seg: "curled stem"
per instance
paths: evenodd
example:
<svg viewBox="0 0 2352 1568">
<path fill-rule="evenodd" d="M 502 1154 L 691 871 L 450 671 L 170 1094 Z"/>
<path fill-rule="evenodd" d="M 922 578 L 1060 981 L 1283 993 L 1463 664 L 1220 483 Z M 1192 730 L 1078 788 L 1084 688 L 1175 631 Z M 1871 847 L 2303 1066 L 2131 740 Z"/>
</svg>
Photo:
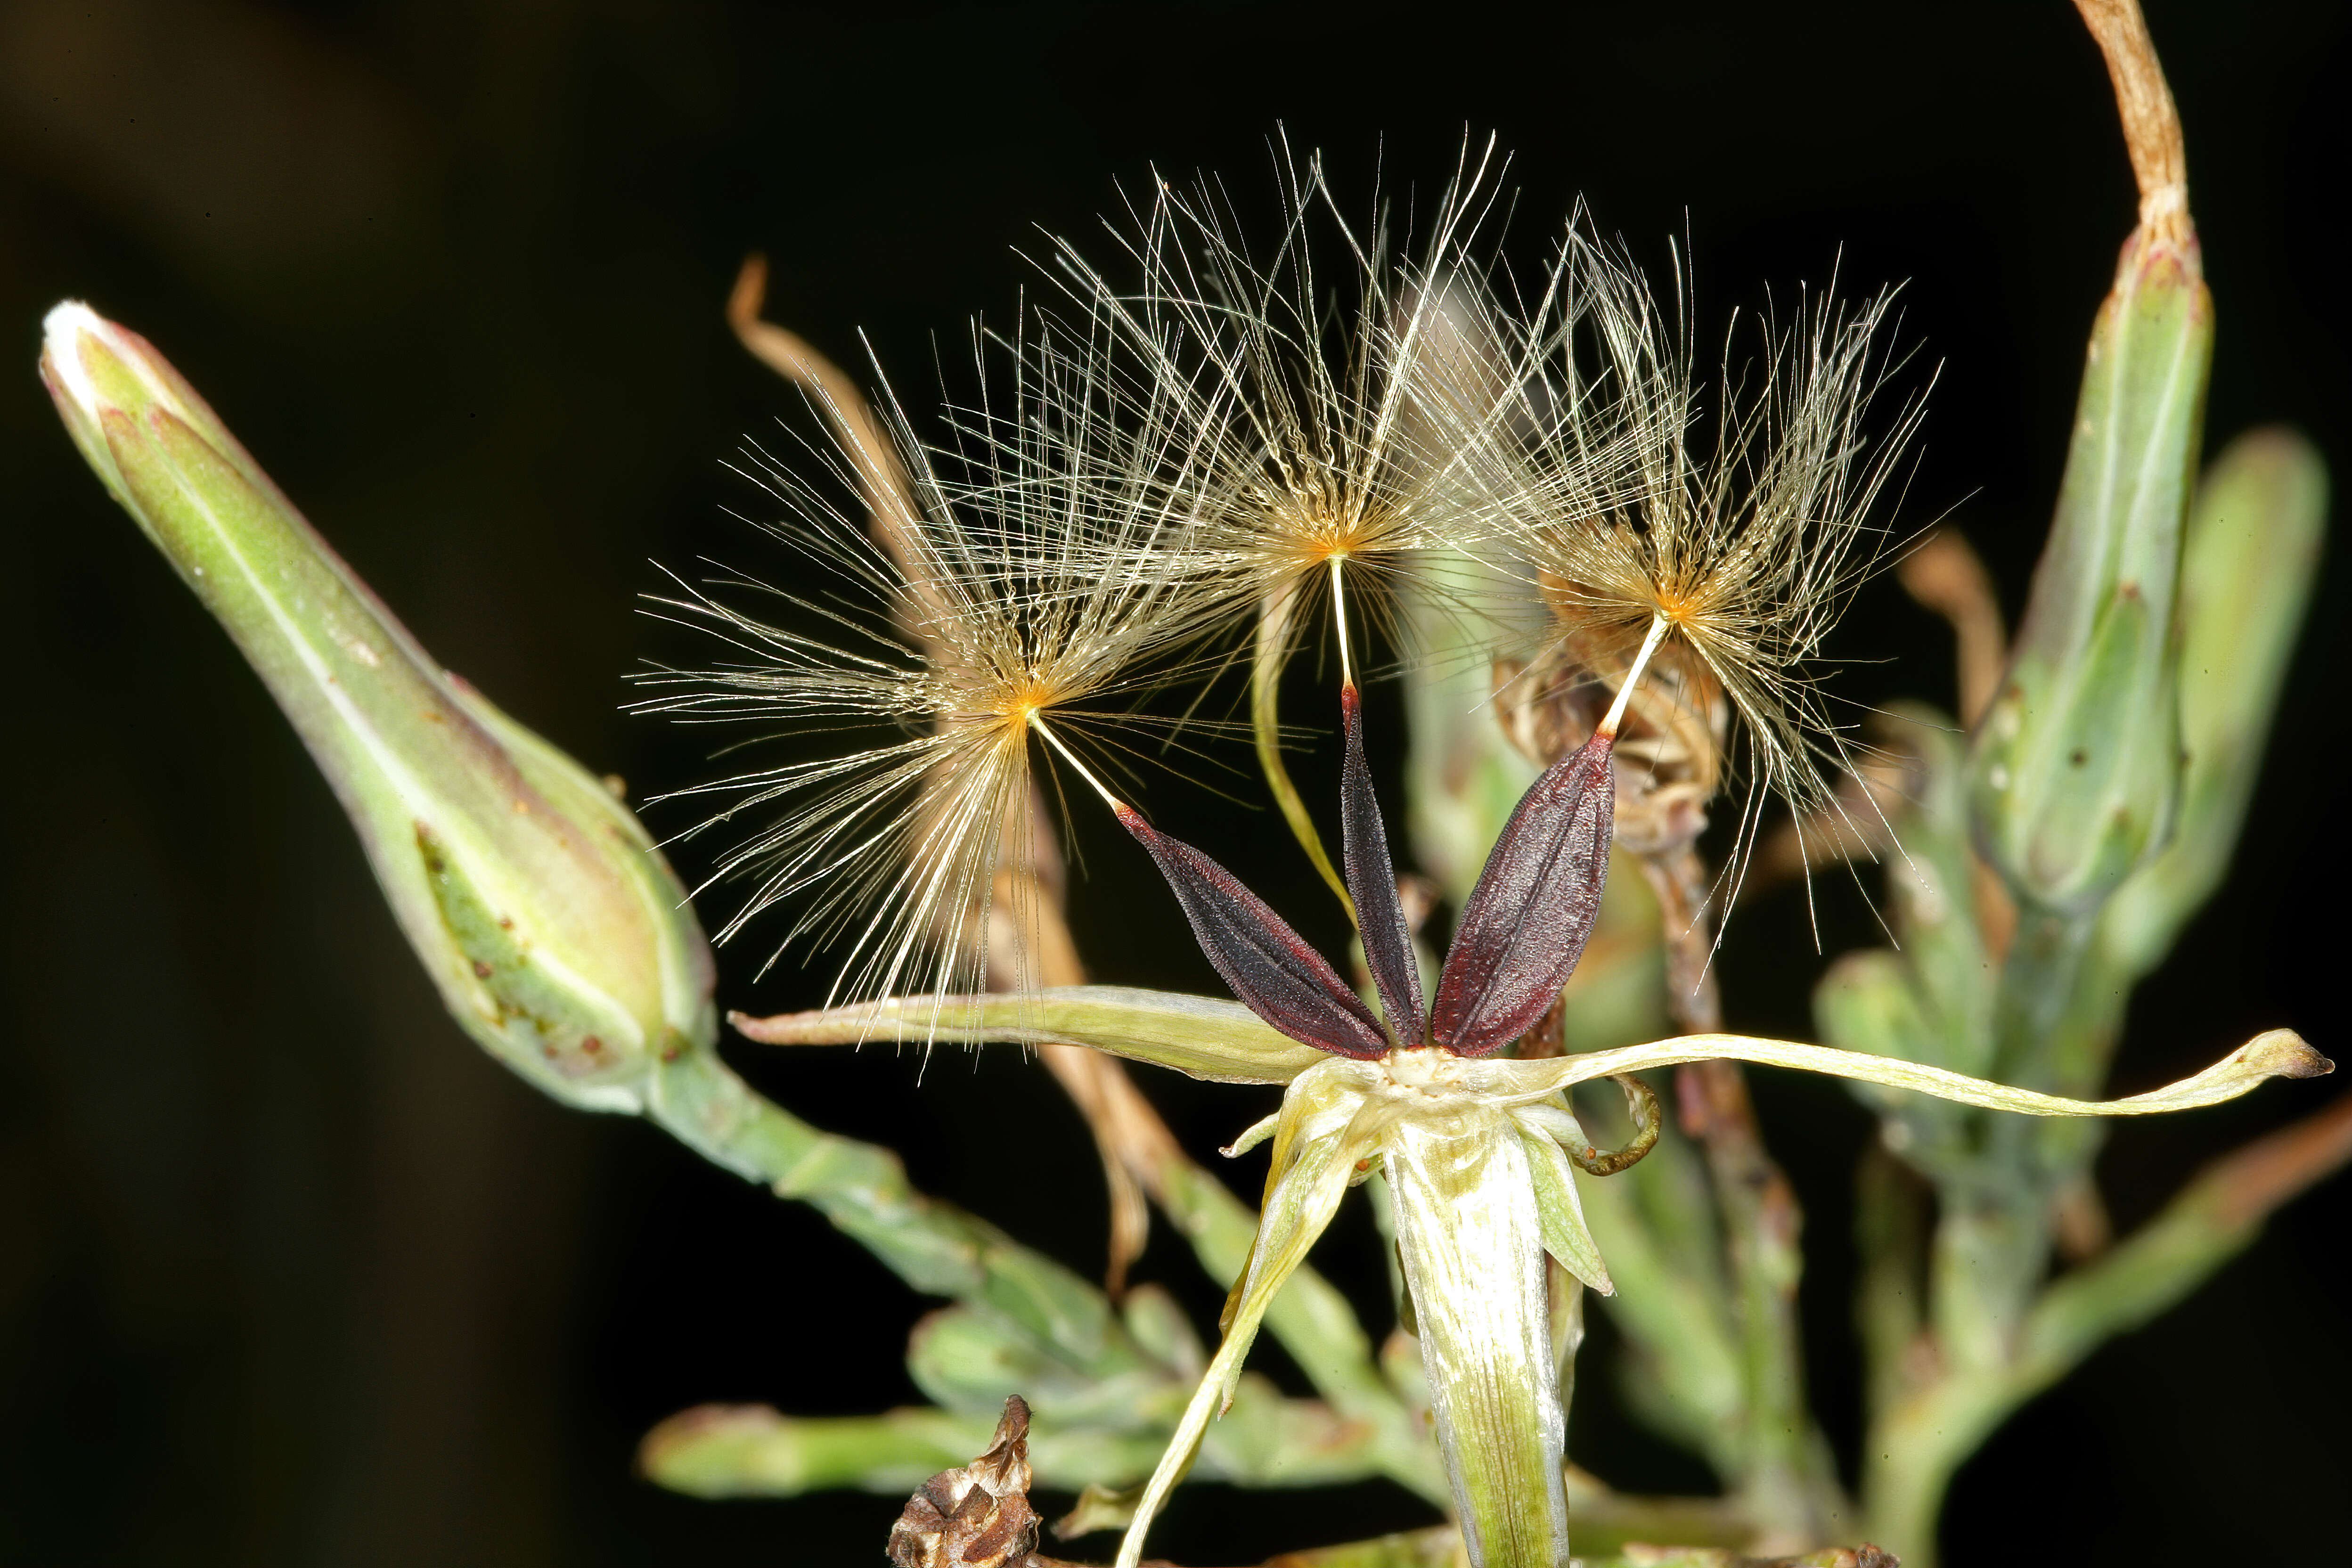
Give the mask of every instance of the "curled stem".
<svg viewBox="0 0 2352 1568">
<path fill-rule="evenodd" d="M 1625 1093 L 1629 1113 L 1634 1123 L 1634 1131 L 1625 1145 L 1614 1151 L 1601 1151 L 1591 1143 L 1562 1144 L 1570 1161 L 1580 1169 L 1596 1176 L 1614 1175 L 1639 1163 L 1656 1143 L 1663 1121 L 1658 1096 L 1638 1079 L 1627 1073 L 1611 1077 Z"/>
<path fill-rule="evenodd" d="M 1325 850 L 1311 816 L 1282 760 L 1278 709 L 1278 686 L 1291 642 L 1299 597 L 1295 584 L 1270 593 L 1261 605 L 1254 650 L 1251 681 L 1252 724 L 1258 763 L 1268 785 L 1292 832 L 1316 868 L 1354 921 L 1356 910 L 1342 877 Z"/>
</svg>

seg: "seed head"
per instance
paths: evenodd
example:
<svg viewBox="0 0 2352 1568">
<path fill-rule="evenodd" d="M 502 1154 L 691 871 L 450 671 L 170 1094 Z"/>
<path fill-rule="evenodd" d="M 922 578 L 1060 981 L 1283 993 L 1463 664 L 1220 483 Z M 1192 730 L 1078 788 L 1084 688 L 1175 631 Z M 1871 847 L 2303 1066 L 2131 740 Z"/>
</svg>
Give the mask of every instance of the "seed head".
<svg viewBox="0 0 2352 1568">
<path fill-rule="evenodd" d="M 1070 301 L 1102 331 L 1097 341 L 1118 368 L 1094 374 L 1124 385 L 1133 421 L 1142 429 L 1165 523 L 1150 543 L 1162 571 L 1183 583 L 1201 624 L 1223 624 L 1276 607 L 1292 631 L 1336 567 L 1379 619 L 1387 584 L 1424 550 L 1453 542 L 1465 517 L 1454 475 L 1469 447 L 1422 416 L 1412 364 L 1446 339 L 1448 293 L 1428 282 L 1465 268 L 1495 198 L 1492 151 L 1467 148 L 1412 265 L 1400 265 L 1385 226 L 1351 226 L 1330 192 L 1318 155 L 1295 159 L 1286 140 L 1276 143 L 1283 216 L 1272 247 L 1254 252 L 1221 186 L 1207 180 L 1186 191 L 1159 184 L 1151 202 L 1110 233 L 1142 280 L 1131 292 L 1112 283 L 1067 242 L 1055 242 L 1055 260 Z M 1103 477 L 1124 497 L 1143 470 L 1131 458 Z"/>
<path fill-rule="evenodd" d="M 889 448 L 803 444 L 824 487 L 754 445 L 742 470 L 783 504 L 785 516 L 765 526 L 794 554 L 793 587 L 735 576 L 656 601 L 668 616 L 719 633 L 740 657 L 699 669 L 655 668 L 640 679 L 674 689 L 637 706 L 683 718 L 824 732 L 838 744 L 821 758 L 756 769 L 679 794 L 737 796 L 697 832 L 770 811 L 775 815 L 719 860 L 716 876 L 750 879 L 754 890 L 719 934 L 723 941 L 773 905 L 798 906 L 782 945 L 803 940 L 841 952 L 837 1000 L 982 990 L 988 973 L 991 899 L 1030 883 L 998 871 L 1030 862 L 1032 741 L 1047 720 L 1065 744 L 1106 743 L 1112 726 L 1157 722 L 1120 709 L 1168 667 L 1162 656 L 1183 630 L 1181 597 L 1160 573 L 1102 571 L 1105 558 L 1144 560 L 1158 513 L 1101 483 L 1105 389 L 1074 379 L 1089 361 L 1046 338 L 1003 342 L 975 333 L 975 360 L 1011 385 L 1003 408 L 984 398 L 962 412 L 988 437 L 955 451 L 923 447 L 893 399 L 884 398 Z M 828 499 L 828 487 L 873 499 L 872 530 Z M 772 622 L 740 606 L 744 595 L 761 595 L 791 613 Z M 997 981 L 1018 990 L 1034 979 L 1001 971 Z M 857 428 L 835 409 L 833 428 Z"/>
<path fill-rule="evenodd" d="M 1820 686 L 1822 644 L 1856 586 L 1886 559 L 1885 533 L 1869 519 L 1923 413 L 1918 397 L 1904 403 L 1888 435 L 1873 440 L 1864 416 L 1893 369 L 1873 340 L 1888 313 L 1888 294 L 1846 308 L 1826 294 L 1802 299 L 1792 324 L 1761 316 L 1762 365 L 1753 373 L 1735 361 L 1736 322 L 1712 395 L 1697 383 L 1685 320 L 1670 322 L 1633 263 L 1571 227 L 1554 286 L 1583 296 L 1559 310 L 1534 405 L 1558 411 L 1530 443 L 1498 505 L 1522 516 L 1518 543 L 1571 661 L 1612 689 L 1654 626 L 1665 627 L 1667 666 L 1698 707 L 1727 700 L 1748 741 L 1750 796 L 1741 823 L 1743 853 L 1763 796 L 1779 795 L 1797 813 L 1834 804 L 1829 777 L 1852 766 L 1853 743 Z"/>
</svg>

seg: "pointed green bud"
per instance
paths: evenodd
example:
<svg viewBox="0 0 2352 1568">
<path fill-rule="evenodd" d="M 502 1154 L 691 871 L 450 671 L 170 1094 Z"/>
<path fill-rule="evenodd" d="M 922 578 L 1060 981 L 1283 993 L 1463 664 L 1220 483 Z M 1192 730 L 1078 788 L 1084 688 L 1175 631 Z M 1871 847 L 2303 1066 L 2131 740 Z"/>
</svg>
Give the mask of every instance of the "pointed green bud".
<svg viewBox="0 0 2352 1568">
<path fill-rule="evenodd" d="M 1973 813 L 1984 854 L 2024 900 L 2053 910 L 2089 911 L 2165 845 L 2181 784 L 2175 616 L 2183 524 L 2195 469 L 2211 349 L 2212 312 L 2195 244 L 2137 233 L 2125 246 L 2116 279 L 2094 326 L 2057 516 L 2039 566 L 2007 678 L 1976 732 L 1971 761 Z"/>
<path fill-rule="evenodd" d="M 75 302 L 49 313 L 40 372 L 73 438 L 101 480 L 236 641 L 289 717 L 349 815 L 396 918 L 458 1022 L 490 1052 L 554 1098 L 583 1108 L 636 1111 L 656 1063 L 716 1039 L 709 951 L 678 883 L 635 818 L 597 778 L 443 671 L 300 515 L 197 394 L 146 341 Z"/>
<path fill-rule="evenodd" d="M 2326 526 L 2328 479 L 2324 460 L 2307 439 L 2274 427 L 2240 436 L 2211 463 L 2200 487 L 2187 533 L 2180 604 L 2180 715 L 2187 758 L 2178 830 L 2169 847 L 2121 888 L 2102 918 L 2101 937 L 2107 952 L 2131 974 L 2144 973 L 2162 960 L 2181 927 L 2222 881 L 2262 765 L 2268 734 L 2315 582 Z"/>
</svg>

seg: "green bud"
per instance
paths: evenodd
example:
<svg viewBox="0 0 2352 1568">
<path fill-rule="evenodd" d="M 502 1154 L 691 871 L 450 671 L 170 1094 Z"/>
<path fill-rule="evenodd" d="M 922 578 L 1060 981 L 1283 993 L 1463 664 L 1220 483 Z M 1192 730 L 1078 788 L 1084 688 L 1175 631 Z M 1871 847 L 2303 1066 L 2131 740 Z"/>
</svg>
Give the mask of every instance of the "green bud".
<svg viewBox="0 0 2352 1568">
<path fill-rule="evenodd" d="M 2129 973 L 2144 973 L 2162 959 L 2183 924 L 2222 880 L 2262 764 L 2265 741 L 2316 577 L 2326 513 L 2327 476 L 2322 457 L 2304 437 L 2268 428 L 2237 437 L 2209 467 L 2189 523 L 2181 592 L 2180 715 L 2187 757 L 2178 830 L 2169 847 L 2120 889 L 2102 917 L 2101 940 L 2109 956 Z"/>
<path fill-rule="evenodd" d="M 49 313 L 40 372 L 74 440 L 107 487 L 235 640 L 285 711 L 348 813 L 396 918 L 457 1021 L 491 1053 L 554 1098 L 588 1110 L 640 1110 L 656 1063 L 716 1039 L 709 953 L 680 886 L 635 818 L 594 776 L 439 668 L 269 479 L 198 395 L 145 340 L 73 302 Z"/>
<path fill-rule="evenodd" d="M 2115 285 L 2094 327 L 2060 502 L 2003 686 L 1978 729 L 1971 759 L 1973 811 L 1982 851 L 2023 900 L 2057 910 L 2088 912 L 2164 846 L 2175 815 L 2181 768 L 2174 620 L 2183 522 L 2195 468 L 2210 356 L 2212 311 L 2195 247 L 2136 234 L 2125 247 Z"/>
</svg>

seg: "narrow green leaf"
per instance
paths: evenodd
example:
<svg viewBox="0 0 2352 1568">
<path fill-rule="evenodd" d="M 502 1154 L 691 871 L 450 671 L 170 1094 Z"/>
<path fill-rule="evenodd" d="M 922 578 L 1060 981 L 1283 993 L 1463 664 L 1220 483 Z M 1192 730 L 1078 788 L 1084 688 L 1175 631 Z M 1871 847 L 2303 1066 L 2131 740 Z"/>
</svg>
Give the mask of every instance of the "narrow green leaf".
<svg viewBox="0 0 2352 1568">
<path fill-rule="evenodd" d="M 2187 758 L 2179 829 L 2167 851 L 2120 888 L 2103 917 L 2101 942 L 2113 961 L 2131 975 L 2146 973 L 2168 952 L 2180 928 L 2222 880 L 2252 793 L 2288 666 L 2304 623 L 2324 539 L 2329 485 L 2324 461 L 2307 439 L 2275 427 L 2237 437 L 2210 466 L 2189 516 L 2181 590 L 2180 713 Z"/>
<path fill-rule="evenodd" d="M 882 1043 L 1055 1043 L 1079 1046 L 1167 1068 L 1209 1081 L 1284 1084 L 1329 1056 L 1276 1032 L 1236 1002 L 1118 986 L 1080 986 L 1008 994 L 919 996 L 759 1019 L 733 1016 L 730 1020 L 746 1037 L 767 1044 L 814 1045 Z"/>
<path fill-rule="evenodd" d="M 2186 1079 L 2137 1096 L 2093 1102 L 2015 1089 L 1921 1064 L 1797 1043 L 1729 1035 L 1696 1035 L 1576 1058 L 1498 1065 L 1549 1070 L 1553 1089 L 1608 1075 L 1711 1058 L 1730 1058 L 1817 1072 L 1930 1094 L 1960 1103 L 2038 1116 L 2103 1117 L 2155 1114 L 2213 1105 L 2236 1098 L 2269 1077 L 2306 1078 L 2331 1073 L 2335 1067 L 2290 1029 L 2273 1029 L 2258 1036 L 2215 1065 Z M 1529 1091 L 1543 1080 L 1538 1073 L 1526 1073 Z"/>
<path fill-rule="evenodd" d="M 1604 1297 L 1616 1291 L 1601 1254 L 1589 1229 L 1571 1165 L 1559 1143 L 1539 1126 L 1532 1125 L 1523 1114 L 1520 1122 L 1545 1249 L 1578 1279 Z"/>
</svg>

